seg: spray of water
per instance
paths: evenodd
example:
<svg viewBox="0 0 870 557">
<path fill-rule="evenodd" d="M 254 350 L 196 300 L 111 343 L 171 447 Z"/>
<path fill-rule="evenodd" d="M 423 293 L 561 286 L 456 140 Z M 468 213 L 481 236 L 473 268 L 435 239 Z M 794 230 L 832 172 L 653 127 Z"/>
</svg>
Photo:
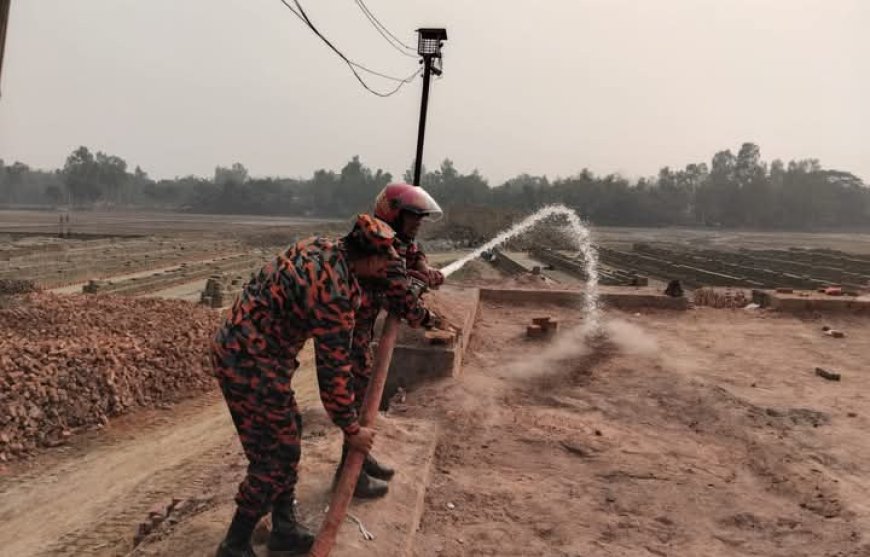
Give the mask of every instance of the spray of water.
<svg viewBox="0 0 870 557">
<path fill-rule="evenodd" d="M 490 250 L 523 233 L 540 223 L 560 218 L 566 219 L 571 232 L 571 237 L 575 244 L 578 252 L 584 258 L 587 282 L 584 292 L 584 307 L 585 319 L 584 328 L 587 333 L 597 332 L 599 325 L 598 283 L 598 254 L 591 241 L 591 236 L 588 228 L 574 211 L 563 205 L 551 205 L 545 207 L 504 231 L 491 240 L 469 254 L 441 269 L 445 278 L 460 269 L 470 261 L 476 259 L 483 253 Z"/>
</svg>

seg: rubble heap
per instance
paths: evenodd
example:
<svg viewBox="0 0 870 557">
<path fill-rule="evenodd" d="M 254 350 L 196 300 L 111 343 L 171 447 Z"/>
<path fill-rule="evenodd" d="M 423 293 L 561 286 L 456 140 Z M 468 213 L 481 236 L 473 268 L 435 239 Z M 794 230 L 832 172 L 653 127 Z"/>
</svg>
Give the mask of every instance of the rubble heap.
<svg viewBox="0 0 870 557">
<path fill-rule="evenodd" d="M 107 423 L 108 419 L 135 408 L 156 406 L 178 400 L 213 387 L 207 353 L 208 341 L 217 326 L 218 313 L 181 301 L 154 299 L 137 299 L 119 296 L 58 296 L 47 293 L 34 293 L 20 297 L 19 303 L 0 311 L 0 461 L 23 455 L 37 447 L 54 445 L 81 429 L 87 429 Z"/>
</svg>

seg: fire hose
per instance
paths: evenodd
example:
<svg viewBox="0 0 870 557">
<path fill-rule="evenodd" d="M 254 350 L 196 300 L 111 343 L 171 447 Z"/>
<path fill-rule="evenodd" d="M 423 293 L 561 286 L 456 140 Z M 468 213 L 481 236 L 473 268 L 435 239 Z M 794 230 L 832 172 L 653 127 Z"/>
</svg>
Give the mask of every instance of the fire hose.
<svg viewBox="0 0 870 557">
<path fill-rule="evenodd" d="M 351 449 L 348 454 L 330 503 L 328 512 L 309 554 L 310 557 L 327 557 L 334 545 L 338 531 L 344 519 L 365 458 L 365 453 L 356 449 Z M 373 427 L 382 396 L 399 328 L 399 318 L 389 314 L 386 319 L 376 352 L 374 370 L 366 394 L 360 422 L 363 427 Z"/>
<path fill-rule="evenodd" d="M 340 527 L 345 518 L 366 454 L 352 447 L 349 452 L 333 494 L 326 516 L 310 552 L 308 557 L 328 557 L 333 547 Z M 400 319 L 390 313 L 386 318 L 376 351 L 374 368 L 365 397 L 360 423 L 364 427 L 373 427 L 378 413 L 399 329 Z M 426 284 L 412 274 L 410 282 L 412 291 L 418 298 L 426 289 Z"/>
</svg>

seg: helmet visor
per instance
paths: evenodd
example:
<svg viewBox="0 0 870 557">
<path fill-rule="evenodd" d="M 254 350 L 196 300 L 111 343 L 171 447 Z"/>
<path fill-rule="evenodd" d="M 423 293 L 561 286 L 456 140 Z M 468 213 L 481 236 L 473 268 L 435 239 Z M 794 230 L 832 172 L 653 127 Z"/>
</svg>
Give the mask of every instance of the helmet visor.
<svg viewBox="0 0 870 557">
<path fill-rule="evenodd" d="M 419 215 L 423 216 L 425 220 L 434 222 L 440 220 L 443 216 L 443 211 L 436 201 L 422 187 L 412 187 L 403 192 L 399 198 L 399 208 Z"/>
</svg>

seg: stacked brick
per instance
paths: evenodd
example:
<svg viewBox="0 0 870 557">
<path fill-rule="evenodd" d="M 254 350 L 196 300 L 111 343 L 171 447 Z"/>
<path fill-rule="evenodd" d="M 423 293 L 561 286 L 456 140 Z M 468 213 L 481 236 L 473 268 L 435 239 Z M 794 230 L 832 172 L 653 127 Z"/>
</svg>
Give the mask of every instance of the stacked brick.
<svg viewBox="0 0 870 557">
<path fill-rule="evenodd" d="M 231 278 L 226 275 L 213 275 L 208 279 L 205 287 L 200 297 L 200 303 L 209 307 L 216 308 L 220 308 L 232 305 L 240 293 L 244 285 L 244 278 L 240 276 L 236 276 Z"/>
<path fill-rule="evenodd" d="M 693 303 L 697 306 L 705 306 L 722 309 L 737 309 L 742 308 L 751 302 L 751 298 L 747 296 L 746 292 L 742 290 L 733 291 L 729 290 L 723 291 L 711 288 L 702 288 L 694 291 Z"/>
<path fill-rule="evenodd" d="M 17 303 L 0 310 L 0 462 L 25 455 L 37 447 L 56 445 L 79 430 L 101 426 L 111 418 L 135 408 L 159 406 L 213 388 L 207 356 L 207 342 L 217 326 L 218 315 L 210 310 L 179 301 L 155 299 L 139 299 L 117 296 L 58 296 L 46 293 L 34 293 L 19 298 Z"/>
</svg>

